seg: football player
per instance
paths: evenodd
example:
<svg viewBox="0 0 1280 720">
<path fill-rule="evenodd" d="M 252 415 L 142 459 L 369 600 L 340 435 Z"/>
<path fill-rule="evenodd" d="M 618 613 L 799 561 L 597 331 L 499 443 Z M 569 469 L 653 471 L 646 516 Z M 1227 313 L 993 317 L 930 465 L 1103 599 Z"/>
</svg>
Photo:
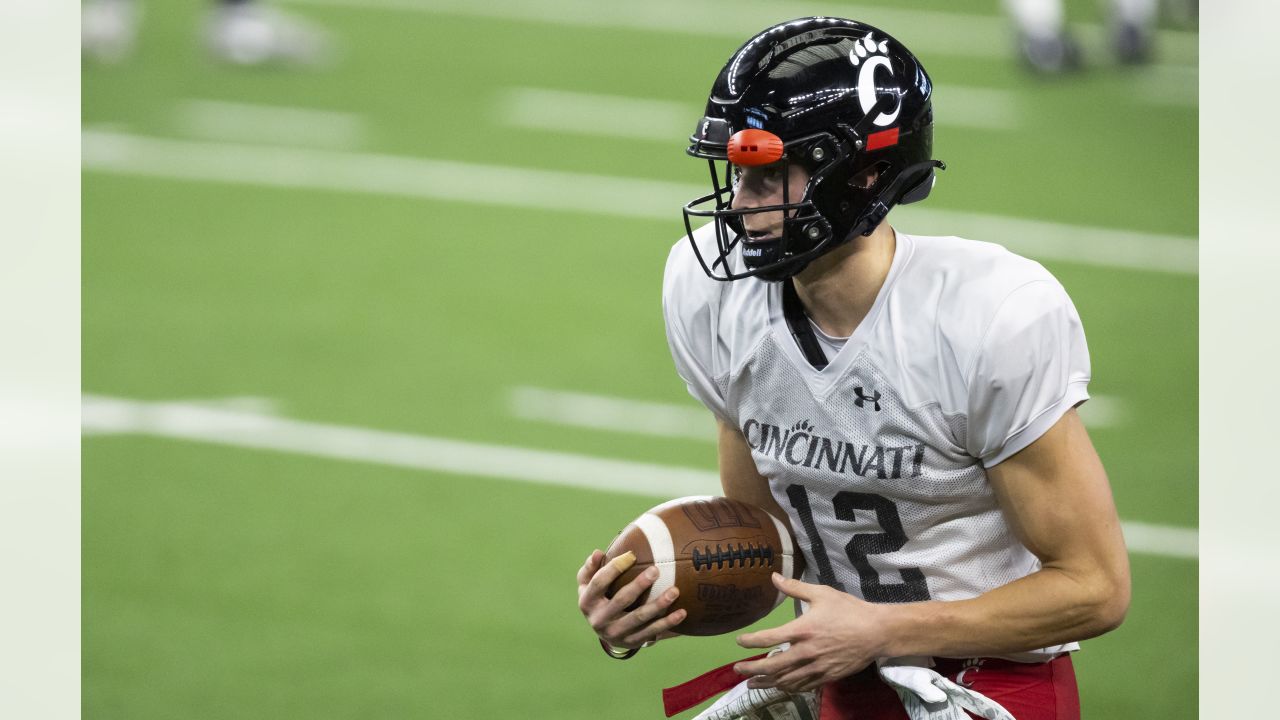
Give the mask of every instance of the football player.
<svg viewBox="0 0 1280 720">
<path fill-rule="evenodd" d="M 930 684 L 980 704 L 988 697 L 1020 720 L 1066 720 L 1080 717 L 1071 657 L 1081 641 L 1118 627 L 1129 606 L 1129 563 L 1106 474 L 1075 409 L 1086 400 L 1091 368 L 1080 318 L 1062 285 L 1040 265 L 992 244 L 953 237 L 925 237 L 896 230 L 886 219 L 892 207 L 925 199 L 944 165 L 932 157 L 932 81 L 918 59 L 893 37 L 872 26 L 837 18 L 810 17 L 772 26 L 742 44 L 720 71 L 687 152 L 710 167 L 711 191 L 684 207 L 687 235 L 670 252 L 662 291 L 668 339 L 679 375 L 719 422 L 719 464 L 724 493 L 786 516 L 806 560 L 805 581 L 774 579 L 805 611 L 790 623 L 738 637 L 742 647 L 786 649 L 734 667 L 753 686 L 799 693 L 821 689 L 822 718 L 901 719 L 913 705 L 896 691 L 917 681 L 876 667 L 914 666 L 928 673 L 920 699 L 929 704 Z M 653 578 L 642 575 L 609 599 L 603 592 L 621 573 L 596 550 L 578 572 L 580 609 L 611 655 L 623 657 L 669 635 L 682 611 L 670 612 L 671 592 L 627 612 Z"/>
<path fill-rule="evenodd" d="M 1081 64 L 1081 52 L 1078 44 L 1066 26 L 1064 0 L 1002 0 L 1014 21 L 1018 35 L 1019 52 L 1026 66 L 1035 71 L 1048 74 L 1054 74 L 1078 69 Z M 1111 44 L 1117 59 L 1123 64 L 1138 64 L 1148 61 L 1151 55 L 1152 38 L 1159 0 L 1108 0 L 1111 30 Z"/>
<path fill-rule="evenodd" d="M 214 57 L 229 64 L 250 66 L 278 62 L 282 63 L 315 64 L 321 62 L 332 52 L 331 43 L 326 33 L 311 24 L 254 0 L 216 0 L 207 17 L 205 31 L 207 46 Z M 122 61 L 132 52 L 141 20 L 142 10 L 139 0 L 87 0 L 82 7 L 82 56 L 101 62 L 113 63 Z"/>
</svg>

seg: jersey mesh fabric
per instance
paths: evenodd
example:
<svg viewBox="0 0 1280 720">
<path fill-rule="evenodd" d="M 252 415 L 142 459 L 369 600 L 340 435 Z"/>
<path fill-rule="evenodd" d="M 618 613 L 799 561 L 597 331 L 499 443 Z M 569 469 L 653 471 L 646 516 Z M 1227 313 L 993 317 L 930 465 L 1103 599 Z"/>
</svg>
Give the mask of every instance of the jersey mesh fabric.
<svg viewBox="0 0 1280 720">
<path fill-rule="evenodd" d="M 936 405 L 908 408 L 887 377 L 863 354 L 854 360 L 826 398 L 815 398 L 773 337 L 768 337 L 740 373 L 728 378 L 727 401 L 749 443 L 758 470 L 769 479 L 771 492 L 789 515 L 806 560 L 809 581 L 823 582 L 872 602 L 969 599 L 1031 573 L 1039 567 L 1037 559 L 1012 535 L 1001 514 L 981 463 L 966 453 L 952 423 Z M 1042 659 L 1073 645 L 1007 657 L 1014 659 Z"/>
</svg>

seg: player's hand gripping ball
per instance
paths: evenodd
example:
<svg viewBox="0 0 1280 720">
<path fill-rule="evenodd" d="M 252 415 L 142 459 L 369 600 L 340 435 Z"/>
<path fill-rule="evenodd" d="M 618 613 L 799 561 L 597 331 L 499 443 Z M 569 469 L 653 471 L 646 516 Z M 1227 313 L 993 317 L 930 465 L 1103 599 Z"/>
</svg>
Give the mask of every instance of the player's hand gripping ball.
<svg viewBox="0 0 1280 720">
<path fill-rule="evenodd" d="M 631 550 L 637 560 L 607 591 L 608 598 L 653 564 L 660 570 L 657 580 L 629 609 L 634 609 L 674 585 L 679 587 L 679 597 L 667 610 L 685 609 L 688 616 L 672 630 L 683 635 L 710 636 L 736 631 L 764 617 L 786 598 L 770 581 L 775 571 L 789 578 L 798 576 L 801 564 L 794 553 L 792 540 L 784 524 L 765 511 L 748 503 L 716 496 L 693 496 L 672 500 L 650 509 L 622 530 L 606 552 L 606 562 Z"/>
</svg>

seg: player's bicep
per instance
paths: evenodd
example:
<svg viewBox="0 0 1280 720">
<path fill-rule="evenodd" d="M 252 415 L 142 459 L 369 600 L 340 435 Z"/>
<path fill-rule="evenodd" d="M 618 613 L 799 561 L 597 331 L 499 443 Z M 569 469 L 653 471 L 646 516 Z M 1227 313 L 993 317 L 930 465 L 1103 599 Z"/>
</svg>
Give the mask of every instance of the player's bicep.
<svg viewBox="0 0 1280 720">
<path fill-rule="evenodd" d="M 1048 567 L 1054 567 L 1078 575 L 1087 575 L 1094 581 L 1116 586 L 1123 585 L 1127 594 L 1128 562 L 1118 518 L 1105 470 L 1075 409 L 1067 412 L 1037 440 L 1002 462 L 987 469 L 988 476 L 1009 525 L 1021 542 Z"/>
<path fill-rule="evenodd" d="M 743 501 L 758 506 L 789 525 L 788 515 L 776 502 L 769 489 L 768 480 L 758 471 L 746 440 L 739 429 L 717 418 L 719 466 L 722 488 L 725 496 Z"/>
</svg>

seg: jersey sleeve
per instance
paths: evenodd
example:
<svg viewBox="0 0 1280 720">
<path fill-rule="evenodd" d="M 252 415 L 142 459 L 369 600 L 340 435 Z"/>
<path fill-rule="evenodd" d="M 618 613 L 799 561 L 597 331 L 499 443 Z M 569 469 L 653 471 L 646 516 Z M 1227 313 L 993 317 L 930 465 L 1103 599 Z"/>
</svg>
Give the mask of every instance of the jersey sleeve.
<svg viewBox="0 0 1280 720">
<path fill-rule="evenodd" d="M 676 244 L 669 256 L 664 274 L 663 307 L 667 339 L 677 372 L 686 384 L 689 393 L 719 418 L 731 423 L 727 410 L 715 356 L 719 293 L 702 271 L 685 241 Z"/>
<path fill-rule="evenodd" d="M 994 466 L 1034 442 L 1072 408 L 1087 400 L 1091 366 L 1082 325 L 1077 311 L 1061 285 L 1052 278 L 1031 281 L 1012 291 L 999 305 L 979 345 L 968 385 L 967 450 L 987 467 Z"/>
</svg>

